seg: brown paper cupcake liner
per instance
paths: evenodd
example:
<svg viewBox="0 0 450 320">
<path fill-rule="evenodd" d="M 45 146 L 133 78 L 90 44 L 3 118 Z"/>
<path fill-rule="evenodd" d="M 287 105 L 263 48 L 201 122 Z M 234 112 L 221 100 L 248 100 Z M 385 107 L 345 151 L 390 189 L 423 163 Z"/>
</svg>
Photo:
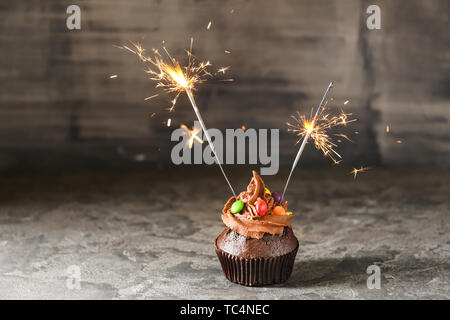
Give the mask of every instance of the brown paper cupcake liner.
<svg viewBox="0 0 450 320">
<path fill-rule="evenodd" d="M 215 249 L 223 270 L 225 277 L 232 282 L 247 286 L 263 286 L 285 282 L 290 276 L 292 272 L 296 255 L 298 250 L 298 246 L 292 251 L 284 255 L 268 258 L 259 258 L 247 259 L 229 254 L 220 249 L 218 249 L 216 244 Z"/>
</svg>

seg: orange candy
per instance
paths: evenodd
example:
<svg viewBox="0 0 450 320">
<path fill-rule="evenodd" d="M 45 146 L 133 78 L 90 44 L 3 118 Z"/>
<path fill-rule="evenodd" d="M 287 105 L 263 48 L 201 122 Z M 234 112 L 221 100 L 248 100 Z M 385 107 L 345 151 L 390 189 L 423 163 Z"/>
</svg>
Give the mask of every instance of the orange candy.
<svg viewBox="0 0 450 320">
<path fill-rule="evenodd" d="M 273 208 L 273 214 L 278 215 L 284 215 L 286 214 L 285 209 L 281 206 L 277 206 Z"/>
</svg>

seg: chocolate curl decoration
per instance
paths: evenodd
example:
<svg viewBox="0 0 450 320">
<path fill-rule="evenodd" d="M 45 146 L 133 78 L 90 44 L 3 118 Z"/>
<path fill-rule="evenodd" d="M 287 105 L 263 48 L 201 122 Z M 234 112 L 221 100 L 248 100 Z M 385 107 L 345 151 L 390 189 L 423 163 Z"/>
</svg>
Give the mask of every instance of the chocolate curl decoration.
<svg viewBox="0 0 450 320">
<path fill-rule="evenodd" d="M 247 188 L 247 192 L 243 192 L 238 196 L 238 200 L 242 200 L 244 203 L 251 204 L 253 205 L 255 201 L 259 198 L 264 198 L 265 188 L 264 182 L 263 181 L 256 171 L 252 171 L 253 175 L 253 177 L 250 183 Z"/>
<path fill-rule="evenodd" d="M 231 206 L 235 201 L 240 200 L 244 202 L 244 208 L 241 212 L 241 214 L 247 215 L 253 218 L 258 218 L 259 216 L 256 209 L 255 203 L 258 198 L 263 199 L 267 204 L 268 209 L 267 212 L 268 213 L 272 212 L 273 208 L 278 205 L 270 194 L 265 193 L 265 185 L 262 179 L 256 171 L 252 171 L 253 175 L 252 179 L 249 184 L 246 191 L 240 193 L 236 198 L 232 197 L 228 200 L 224 207 L 222 211 L 224 213 L 231 213 Z M 287 211 L 287 201 L 280 205 Z"/>
</svg>

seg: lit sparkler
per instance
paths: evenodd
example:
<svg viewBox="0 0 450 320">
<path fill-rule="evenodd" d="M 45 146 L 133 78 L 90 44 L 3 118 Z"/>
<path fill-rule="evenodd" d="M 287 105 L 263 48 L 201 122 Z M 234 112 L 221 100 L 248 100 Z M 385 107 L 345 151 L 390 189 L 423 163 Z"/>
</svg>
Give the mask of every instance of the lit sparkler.
<svg viewBox="0 0 450 320">
<path fill-rule="evenodd" d="M 302 154 L 308 140 L 315 127 L 316 121 L 321 112 L 327 96 L 330 90 L 333 86 L 333 82 L 330 82 L 330 83 L 325 92 L 319 105 L 312 121 L 304 123 L 306 131 L 302 143 L 294 161 L 289 175 L 284 188 L 283 193 L 283 197 L 285 193 L 291 178 L 293 172 Z"/>
<path fill-rule="evenodd" d="M 196 85 L 206 81 L 207 78 L 213 75 L 207 70 L 212 64 L 208 61 L 197 62 L 192 53 L 193 38 L 191 38 L 190 47 L 186 52 L 188 59 L 187 66 L 181 67 L 178 61 L 172 57 L 164 46 L 162 46 L 167 56 L 166 60 L 156 49 L 153 49 L 153 57 L 147 56 L 144 49 L 137 43 L 133 43 L 134 50 L 126 46 L 121 47 L 137 55 L 142 62 L 147 65 L 146 73 L 150 75 L 150 79 L 157 82 L 156 87 L 161 88 L 168 93 L 172 93 L 176 96 L 171 100 L 172 104 L 168 111 L 173 111 L 178 98 L 182 92 L 186 92 L 191 104 L 203 130 L 205 136 L 213 153 L 223 175 L 234 196 L 236 195 L 229 180 L 224 171 L 201 115 L 194 98 L 193 93 L 196 89 Z"/>
<path fill-rule="evenodd" d="M 164 46 L 162 47 L 169 59 L 164 59 L 157 49 L 152 49 L 153 57 L 146 55 L 146 50 L 138 43 L 133 43 L 133 50 L 126 45 L 121 47 L 137 55 L 142 62 L 147 65 L 146 73 L 150 75 L 150 79 L 157 82 L 156 87 L 161 88 L 168 93 L 172 93 L 175 95 L 171 100 L 171 105 L 169 111 L 173 111 L 179 96 L 183 92 L 187 90 L 194 91 L 196 90 L 195 86 L 200 83 L 206 81 L 208 77 L 212 77 L 212 74 L 207 70 L 212 64 L 208 61 L 197 62 L 192 54 L 192 49 L 193 39 L 191 39 L 190 49 L 186 51 L 188 58 L 188 63 L 186 67 L 182 68 L 178 62 L 172 57 Z"/>
<path fill-rule="evenodd" d="M 302 144 L 298 152 L 285 187 L 284 192 L 285 192 L 293 171 L 297 163 L 309 138 L 313 140 L 316 149 L 321 150 L 324 155 L 332 160 L 335 165 L 340 163 L 343 160 L 341 156 L 335 149 L 337 145 L 327 131 L 335 126 L 345 126 L 349 123 L 356 121 L 356 119 L 350 119 L 351 114 L 342 112 L 334 116 L 325 112 L 326 101 L 324 102 L 329 91 L 333 84 L 334 83 L 330 83 L 314 116 L 314 117 L 307 118 L 299 113 L 296 115 L 290 117 L 296 122 L 293 124 L 287 122 L 288 131 L 295 132 L 299 137 L 298 143 L 303 140 Z M 334 136 L 340 137 L 352 142 L 352 140 L 345 134 L 340 133 L 338 134 L 334 134 Z M 344 104 L 348 103 L 348 99 L 345 103 Z"/>
<path fill-rule="evenodd" d="M 309 118 L 299 113 L 298 114 L 290 117 L 295 121 L 294 125 L 288 122 L 288 131 L 295 132 L 299 137 L 297 144 L 303 141 L 295 159 L 283 192 L 284 195 L 293 172 L 300 158 L 310 137 L 312 139 L 316 148 L 322 151 L 324 155 L 330 158 L 334 164 L 339 164 L 342 160 L 342 156 L 335 150 L 337 144 L 328 133 L 328 129 L 338 126 L 346 126 L 348 123 L 356 121 L 356 119 L 348 119 L 351 114 L 342 112 L 338 115 L 334 116 L 328 113 L 325 113 L 326 99 L 330 89 L 334 86 L 331 81 L 320 103 L 314 116 Z M 343 138 L 351 142 L 352 140 L 346 135 L 341 133 L 333 135 L 335 136 Z M 344 105 L 348 104 L 349 100 L 345 100 Z"/>
<path fill-rule="evenodd" d="M 319 116 L 314 120 L 309 119 L 297 112 L 297 115 L 290 116 L 296 123 L 287 123 L 288 131 L 296 133 L 299 137 L 297 144 L 305 138 L 309 134 L 315 145 L 316 149 L 321 150 L 325 156 L 329 157 L 333 162 L 335 164 L 339 163 L 343 157 L 335 150 L 337 144 L 329 134 L 328 130 L 337 126 L 345 126 L 349 123 L 356 121 L 356 119 L 348 119 L 352 115 L 349 113 L 344 113 L 343 111 L 338 115 L 332 115 L 328 113 L 325 113 L 326 108 L 324 106 L 319 113 Z M 353 141 L 345 134 L 339 133 L 333 136 L 339 137 L 351 142 Z"/>
</svg>

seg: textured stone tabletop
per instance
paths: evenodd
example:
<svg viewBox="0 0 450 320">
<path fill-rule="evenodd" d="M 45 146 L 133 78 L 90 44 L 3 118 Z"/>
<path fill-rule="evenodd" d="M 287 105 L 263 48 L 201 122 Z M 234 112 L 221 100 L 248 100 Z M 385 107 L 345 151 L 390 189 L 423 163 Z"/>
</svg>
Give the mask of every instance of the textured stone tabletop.
<svg viewBox="0 0 450 320">
<path fill-rule="evenodd" d="M 359 175 L 356 181 L 344 170 L 336 168 L 305 170 L 297 170 L 288 192 L 289 207 L 296 215 L 293 221 L 293 228 L 301 244 L 291 279 L 285 284 L 261 288 L 252 288 L 236 285 L 225 279 L 214 251 L 214 240 L 224 227 L 218 213 L 230 194 L 217 168 L 200 168 L 193 170 L 181 167 L 165 171 L 119 171 L 114 172 L 84 171 L 61 174 L 2 174 L 0 212 L 0 298 L 77 299 L 213 299 L 359 299 L 450 298 L 450 206 L 449 193 L 450 170 L 427 171 L 374 169 Z M 250 170 L 226 168 L 232 172 L 231 179 L 237 190 L 244 190 L 251 177 Z M 381 289 L 368 289 L 366 268 L 374 263 L 381 268 Z M 67 288 L 70 266 L 80 269 L 80 290 Z M 287 172 L 282 170 L 276 177 L 263 177 L 271 190 L 281 189 Z"/>
</svg>

